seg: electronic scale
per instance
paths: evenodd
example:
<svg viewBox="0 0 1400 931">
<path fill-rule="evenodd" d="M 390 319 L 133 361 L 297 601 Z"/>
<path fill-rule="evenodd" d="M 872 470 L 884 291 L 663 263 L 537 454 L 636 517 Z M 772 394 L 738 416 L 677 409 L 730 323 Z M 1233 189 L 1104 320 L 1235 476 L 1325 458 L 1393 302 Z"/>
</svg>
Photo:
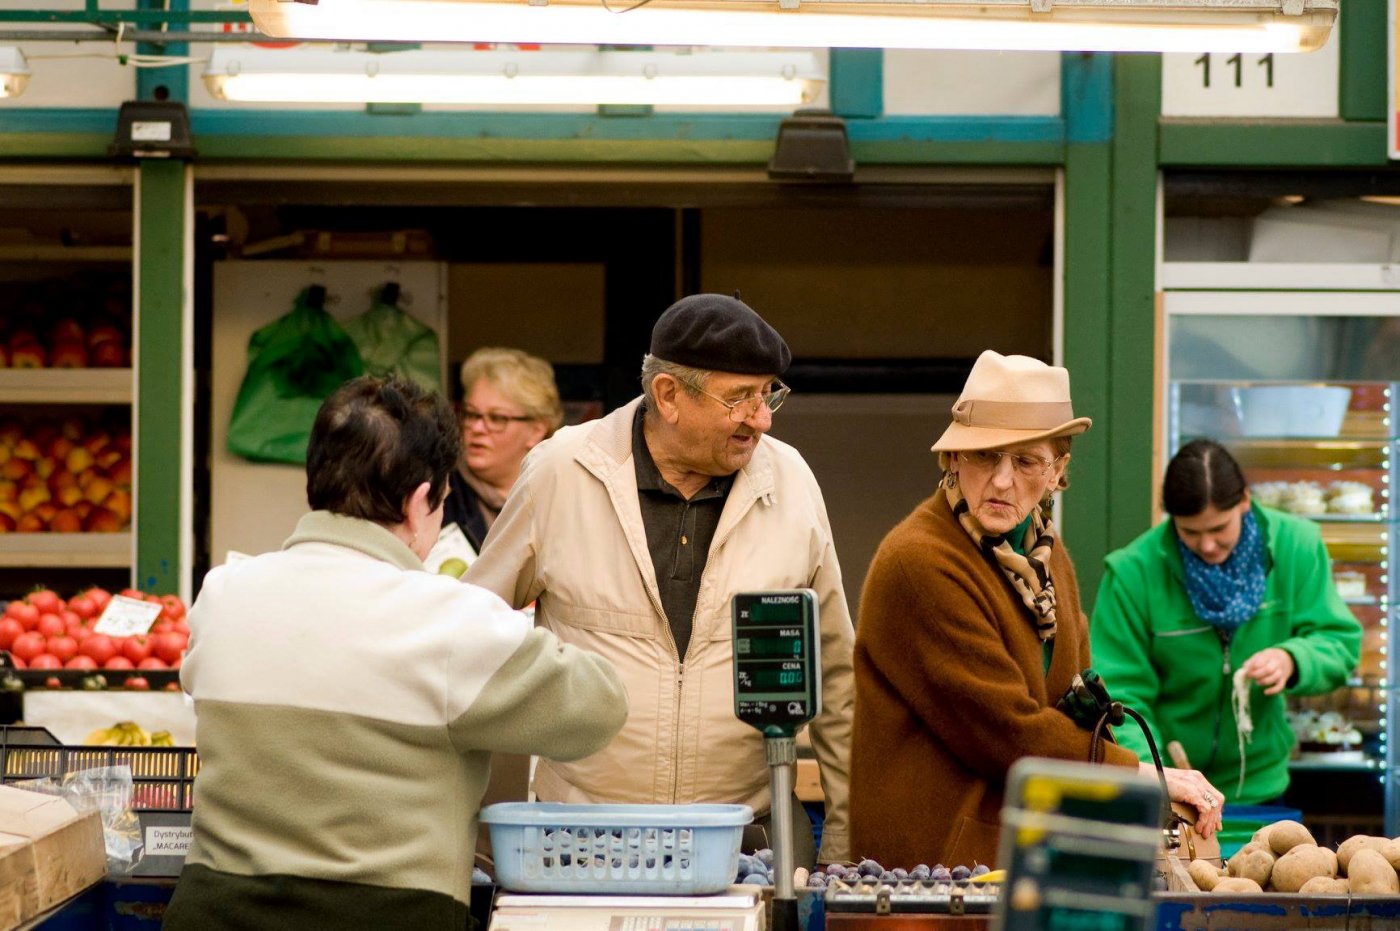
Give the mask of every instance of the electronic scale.
<svg viewBox="0 0 1400 931">
<path fill-rule="evenodd" d="M 764 734 L 772 795 L 774 865 L 773 931 L 794 931 L 798 927 L 793 875 L 793 842 L 791 827 L 796 731 L 820 712 L 821 677 L 816 593 L 805 589 L 737 594 L 732 601 L 735 704 L 735 716 Z M 766 908 L 761 892 L 753 886 L 734 886 L 722 894 L 703 896 L 504 894 L 497 897 L 489 931 L 710 931 L 767 931 Z"/>
</svg>

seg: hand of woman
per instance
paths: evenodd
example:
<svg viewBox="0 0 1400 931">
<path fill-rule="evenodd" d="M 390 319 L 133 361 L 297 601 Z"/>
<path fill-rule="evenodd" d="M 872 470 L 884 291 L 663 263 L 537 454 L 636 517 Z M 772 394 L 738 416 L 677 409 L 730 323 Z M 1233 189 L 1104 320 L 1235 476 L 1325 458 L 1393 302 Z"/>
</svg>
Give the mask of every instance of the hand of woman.
<svg viewBox="0 0 1400 931">
<path fill-rule="evenodd" d="M 1260 685 L 1266 695 L 1274 695 L 1284 690 L 1295 669 L 1295 664 L 1292 657 L 1285 649 L 1275 647 L 1262 650 L 1249 657 L 1241 667 L 1247 677 Z"/>
<path fill-rule="evenodd" d="M 1199 771 L 1173 768 L 1164 768 L 1169 800 L 1190 805 L 1196 808 L 1198 814 L 1194 829 L 1202 838 L 1210 839 L 1221 826 L 1224 797 Z M 1144 774 L 1155 777 L 1156 773 L 1155 767 L 1149 763 L 1144 763 L 1139 767 Z"/>
</svg>

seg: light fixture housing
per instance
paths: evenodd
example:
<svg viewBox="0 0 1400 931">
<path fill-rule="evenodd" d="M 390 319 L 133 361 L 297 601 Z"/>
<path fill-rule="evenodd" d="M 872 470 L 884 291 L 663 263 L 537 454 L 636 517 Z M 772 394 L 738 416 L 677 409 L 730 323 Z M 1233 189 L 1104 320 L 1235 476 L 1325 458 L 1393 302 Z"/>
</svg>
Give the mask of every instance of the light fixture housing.
<svg viewBox="0 0 1400 931">
<path fill-rule="evenodd" d="M 817 55 L 809 51 L 694 52 L 580 49 L 503 51 L 462 49 L 373 52 L 326 48 L 266 49 L 245 46 L 215 48 L 202 78 L 215 98 L 243 101 L 327 103 L 416 103 L 497 105 L 623 105 L 759 107 L 797 107 L 815 100 L 826 77 Z"/>
<path fill-rule="evenodd" d="M 26 59 L 19 48 L 12 46 L 0 46 L 0 98 L 15 97 L 23 92 L 31 75 Z"/>
<path fill-rule="evenodd" d="M 745 0 L 611 0 L 627 4 L 623 12 L 601 0 L 250 0 L 249 11 L 261 32 L 280 37 L 394 41 L 458 41 L 492 43 L 576 43 L 626 45 L 743 46 L 798 48 L 834 47 L 1169 52 L 1306 52 L 1323 46 L 1336 18 L 1339 0 L 982 0 Z"/>
</svg>

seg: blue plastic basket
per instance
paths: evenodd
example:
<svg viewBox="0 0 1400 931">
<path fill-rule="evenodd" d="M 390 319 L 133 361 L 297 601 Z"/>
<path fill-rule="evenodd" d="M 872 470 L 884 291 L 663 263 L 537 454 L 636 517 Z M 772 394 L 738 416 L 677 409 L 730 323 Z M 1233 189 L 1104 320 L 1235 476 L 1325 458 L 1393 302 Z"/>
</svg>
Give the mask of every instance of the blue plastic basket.
<svg viewBox="0 0 1400 931">
<path fill-rule="evenodd" d="M 517 892 L 608 894 L 700 895 L 722 892 L 734 882 L 743 827 L 753 820 L 749 806 L 716 804 L 650 805 L 534 803 L 499 803 L 483 808 L 479 820 L 489 826 L 498 885 Z"/>
</svg>

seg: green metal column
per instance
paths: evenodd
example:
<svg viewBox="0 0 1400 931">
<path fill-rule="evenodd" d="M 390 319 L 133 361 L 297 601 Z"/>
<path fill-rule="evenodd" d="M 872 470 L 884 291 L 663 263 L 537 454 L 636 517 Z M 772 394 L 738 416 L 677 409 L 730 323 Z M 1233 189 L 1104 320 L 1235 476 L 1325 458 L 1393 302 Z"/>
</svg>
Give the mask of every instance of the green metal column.
<svg viewBox="0 0 1400 931">
<path fill-rule="evenodd" d="M 192 242 L 192 198 L 188 164 L 182 161 L 146 159 L 139 166 L 136 183 L 135 260 L 136 398 L 134 432 L 136 440 L 136 557 L 134 582 L 142 590 L 190 597 L 191 502 L 192 358 L 191 312 Z"/>
<path fill-rule="evenodd" d="M 829 53 L 829 90 L 830 108 L 835 115 L 850 118 L 877 118 L 883 115 L 883 49 L 831 49 Z"/>
<path fill-rule="evenodd" d="M 158 67 L 144 67 L 137 70 L 137 98 L 144 100 L 170 100 L 188 103 L 189 64 L 181 64 Z M 138 43 L 137 50 L 139 54 L 176 57 L 188 56 L 189 50 L 188 43 Z M 138 0 L 138 9 L 151 11 L 166 10 L 178 15 L 188 13 L 189 0 Z M 176 19 L 176 28 L 182 28 Z"/>
<path fill-rule="evenodd" d="M 1161 61 L 1159 55 L 1119 55 L 1115 61 L 1115 121 L 1111 189 L 1112 231 L 1109 273 L 1111 294 L 1111 311 L 1108 337 L 1109 413 L 1106 433 L 1109 446 L 1108 542 L 1110 549 L 1123 546 L 1151 526 L 1153 489 L 1159 478 L 1153 472 L 1155 365 L 1155 281 L 1159 120 L 1161 93 Z"/>
<path fill-rule="evenodd" d="M 1110 469 L 1108 435 L 1110 386 L 1108 365 L 1110 317 L 1109 267 L 1112 237 L 1111 210 L 1111 180 L 1113 125 L 1113 59 L 1105 54 L 1065 54 L 1062 66 L 1062 111 L 1065 122 L 1066 145 L 1063 175 L 1063 364 L 1069 369 L 1076 413 L 1094 418 L 1094 427 L 1074 442 L 1070 472 L 1072 488 L 1062 497 L 1065 539 L 1071 546 L 1086 608 L 1092 601 L 1108 546 L 1108 510 Z"/>
</svg>

